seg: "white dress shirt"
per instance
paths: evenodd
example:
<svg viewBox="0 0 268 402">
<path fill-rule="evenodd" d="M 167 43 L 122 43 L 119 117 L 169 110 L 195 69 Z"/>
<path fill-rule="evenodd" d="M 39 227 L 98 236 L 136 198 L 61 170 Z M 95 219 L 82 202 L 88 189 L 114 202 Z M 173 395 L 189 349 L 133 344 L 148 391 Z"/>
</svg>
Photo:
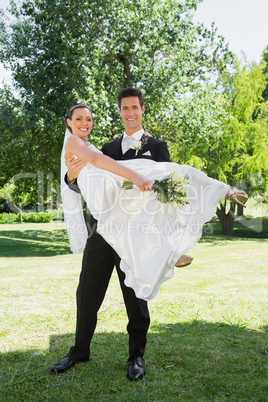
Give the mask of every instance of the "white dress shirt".
<svg viewBox="0 0 268 402">
<path fill-rule="evenodd" d="M 122 143 L 121 142 L 122 152 L 123 154 L 128 151 L 129 147 L 129 143 L 130 144 L 128 139 L 130 138 L 136 141 L 140 141 L 141 138 L 144 133 L 144 129 L 141 129 L 137 131 L 130 136 L 127 135 L 125 131 L 124 133 Z"/>
</svg>

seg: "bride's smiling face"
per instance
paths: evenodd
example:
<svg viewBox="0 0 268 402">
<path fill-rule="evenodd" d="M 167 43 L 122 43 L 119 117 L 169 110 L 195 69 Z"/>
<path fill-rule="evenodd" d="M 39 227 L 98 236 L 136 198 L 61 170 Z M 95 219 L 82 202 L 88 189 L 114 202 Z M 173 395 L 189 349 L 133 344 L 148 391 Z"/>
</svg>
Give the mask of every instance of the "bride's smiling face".
<svg viewBox="0 0 268 402">
<path fill-rule="evenodd" d="M 68 117 L 67 122 L 68 125 L 71 129 L 73 134 L 83 139 L 86 139 L 90 132 L 91 132 L 93 123 L 91 112 L 86 108 L 78 108 L 73 110 L 72 117 L 70 120 Z"/>
</svg>

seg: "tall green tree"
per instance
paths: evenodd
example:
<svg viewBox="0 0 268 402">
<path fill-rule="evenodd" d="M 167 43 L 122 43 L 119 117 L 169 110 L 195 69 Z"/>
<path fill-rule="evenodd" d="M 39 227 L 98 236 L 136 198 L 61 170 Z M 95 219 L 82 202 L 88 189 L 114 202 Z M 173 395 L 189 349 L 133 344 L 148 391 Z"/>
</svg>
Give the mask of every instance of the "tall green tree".
<svg viewBox="0 0 268 402">
<path fill-rule="evenodd" d="M 124 87 L 133 85 L 142 88 L 146 97 L 146 111 L 144 117 L 144 126 L 156 137 L 166 139 L 170 144 L 175 160 L 182 161 L 190 152 L 188 145 L 204 143 L 209 133 L 213 132 L 217 116 L 213 94 L 204 87 L 208 81 L 224 71 L 227 65 L 232 62 L 232 56 L 223 38 L 218 36 L 214 26 L 209 30 L 201 25 L 195 26 L 192 21 L 193 14 L 201 0 L 81 0 L 24 0 L 21 4 L 11 1 L 10 16 L 1 20 L 1 41 L 0 60 L 12 68 L 14 81 L 22 99 L 24 120 L 21 132 L 29 154 L 23 161 L 29 161 L 28 169 L 50 170 L 59 177 L 59 164 L 55 172 L 55 163 L 59 158 L 64 130 L 63 117 L 67 108 L 77 101 L 87 102 L 92 108 L 94 117 L 94 130 L 89 140 L 98 146 L 119 135 L 123 127 L 117 111 L 116 94 Z"/>
<path fill-rule="evenodd" d="M 135 85 L 141 87 L 146 95 L 147 115 L 153 120 L 168 121 L 174 109 L 174 99 L 181 99 L 175 103 L 180 107 L 184 104 L 182 95 L 198 88 L 201 82 L 206 80 L 209 73 L 215 73 L 223 70 L 231 55 L 222 38 L 218 38 L 214 27 L 210 31 L 201 26 L 194 26 L 192 16 L 200 0 L 167 1 L 159 0 L 84 0 L 80 2 L 73 0 L 25 0 L 20 7 L 12 3 L 11 14 L 13 18 L 3 31 L 2 51 L 0 55 L 1 60 L 11 66 L 16 84 L 25 99 L 29 112 L 47 121 L 47 111 L 53 113 L 56 118 L 62 118 L 67 106 L 77 101 L 87 101 L 96 113 L 95 126 L 99 136 L 106 140 L 118 134 L 122 127 L 116 108 L 116 95 L 122 87 Z M 160 129 L 153 134 L 160 136 Z"/>
<path fill-rule="evenodd" d="M 249 195 L 266 192 L 268 185 L 267 181 L 268 169 L 268 112 L 267 103 L 263 102 L 262 93 L 266 84 L 264 69 L 266 63 L 254 64 L 250 67 L 246 66 L 242 68 L 237 62 L 235 72 L 223 75 L 217 87 L 222 88 L 214 107 L 211 111 L 219 120 L 212 128 L 195 143 L 189 144 L 188 149 L 188 162 L 204 170 L 209 176 L 246 190 Z M 231 235 L 233 231 L 233 222 L 236 205 L 224 201 L 217 210 L 217 214 L 221 222 L 224 234 Z"/>
<path fill-rule="evenodd" d="M 49 132 L 41 120 L 36 119 L 33 123 L 33 116 L 27 112 L 23 100 L 14 96 L 11 88 L 6 86 L 0 90 L 0 189 L 13 179 L 15 186 L 12 186 L 14 197 L 22 202 L 25 209 L 36 207 L 38 201 L 41 204 L 52 202 L 52 182 L 58 175 L 59 166 L 58 161 L 58 150 L 55 146 L 55 126 Z M 50 149 L 50 151 L 45 153 L 43 149 Z M 62 121 L 60 122 L 61 131 L 63 129 Z M 54 202 L 56 202 L 56 193 L 54 196 Z"/>
<path fill-rule="evenodd" d="M 264 100 L 268 101 L 268 46 L 266 46 L 262 54 L 262 62 L 263 60 L 266 64 L 264 69 L 264 73 L 266 77 L 266 86 L 263 92 L 263 96 Z"/>
</svg>

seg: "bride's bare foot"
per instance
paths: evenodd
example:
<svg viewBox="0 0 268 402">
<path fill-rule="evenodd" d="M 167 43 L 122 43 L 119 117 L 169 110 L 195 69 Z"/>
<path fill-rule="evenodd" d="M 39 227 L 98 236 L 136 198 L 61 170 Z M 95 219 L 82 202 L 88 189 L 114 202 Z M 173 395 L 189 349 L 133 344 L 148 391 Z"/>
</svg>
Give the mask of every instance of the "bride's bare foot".
<svg viewBox="0 0 268 402">
<path fill-rule="evenodd" d="M 230 187 L 225 197 L 228 200 L 244 207 L 247 207 L 243 204 L 247 201 L 248 197 L 245 191 L 243 190 L 238 190 L 232 187 Z"/>
<path fill-rule="evenodd" d="M 193 259 L 191 256 L 186 255 L 182 255 L 178 260 L 175 265 L 175 267 L 184 267 L 191 264 Z"/>
</svg>

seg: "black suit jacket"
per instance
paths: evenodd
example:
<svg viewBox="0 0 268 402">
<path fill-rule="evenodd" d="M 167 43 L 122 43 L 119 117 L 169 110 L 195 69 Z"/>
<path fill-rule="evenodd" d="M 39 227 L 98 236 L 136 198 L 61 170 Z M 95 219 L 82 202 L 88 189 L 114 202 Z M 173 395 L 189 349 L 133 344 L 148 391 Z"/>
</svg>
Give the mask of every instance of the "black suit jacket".
<svg viewBox="0 0 268 402">
<path fill-rule="evenodd" d="M 166 142 L 156 139 L 152 137 L 147 137 L 146 142 L 142 147 L 136 154 L 136 150 L 130 149 L 123 154 L 121 144 L 123 136 L 120 138 L 105 144 L 103 146 L 101 150 L 104 154 L 110 157 L 115 160 L 145 159 L 150 159 L 159 162 L 170 162 L 170 157 L 168 149 Z M 87 224 L 89 235 L 91 235 L 96 232 L 96 226 L 97 228 L 96 220 L 91 216 L 90 220 Z M 68 184 L 67 179 L 67 173 L 65 176 L 65 181 L 69 188 L 73 190 L 78 193 L 80 193 L 80 190 L 77 184 L 77 181 L 71 184 Z"/>
<path fill-rule="evenodd" d="M 146 137 L 147 141 L 137 153 L 136 156 L 136 150 L 130 149 L 122 155 L 122 149 L 121 145 L 123 137 L 124 136 L 111 142 L 104 144 L 102 148 L 102 152 L 106 155 L 116 160 L 125 160 L 134 159 L 138 158 L 149 159 L 160 162 L 166 161 L 170 161 L 170 157 L 166 142 L 156 139 L 152 137 Z M 147 155 L 149 151 L 150 155 Z M 145 138 L 145 136 L 142 137 Z"/>
</svg>

